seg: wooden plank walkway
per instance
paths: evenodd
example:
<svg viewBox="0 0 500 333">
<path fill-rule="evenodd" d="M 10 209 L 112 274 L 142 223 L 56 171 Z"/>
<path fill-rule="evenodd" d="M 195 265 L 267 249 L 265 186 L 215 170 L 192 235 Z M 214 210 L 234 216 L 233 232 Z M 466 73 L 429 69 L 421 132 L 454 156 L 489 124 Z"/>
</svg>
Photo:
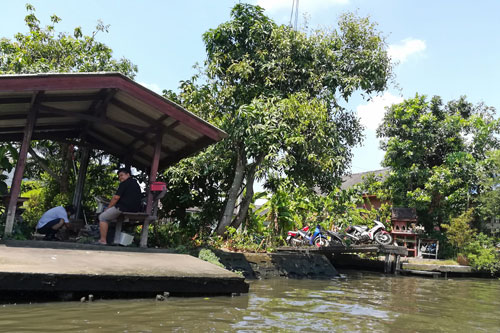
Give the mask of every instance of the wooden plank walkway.
<svg viewBox="0 0 500 333">
<path fill-rule="evenodd" d="M 383 254 L 387 254 L 404 256 L 408 256 L 408 249 L 402 246 L 386 245 L 377 245 L 370 244 L 366 245 L 354 245 L 350 246 L 336 245 L 331 245 L 327 247 L 321 247 L 319 248 L 314 246 L 294 247 L 283 247 L 277 248 L 277 251 L 298 252 L 313 252 L 325 254 L 331 254 L 354 253 L 369 253 L 371 252 Z"/>
<path fill-rule="evenodd" d="M 191 256 L 182 254 L 116 251 L 102 251 L 100 246 L 95 246 L 93 250 L 16 247 L 12 247 L 0 244 L 0 293 L 59 293 L 63 292 L 87 295 L 92 294 L 97 295 L 111 293 L 121 295 L 118 297 L 129 297 L 140 294 L 161 294 L 166 293 L 192 296 L 205 295 L 230 295 L 234 293 L 247 293 L 249 287 L 242 277 L 225 269 Z"/>
<path fill-rule="evenodd" d="M 307 246 L 301 247 L 281 247 L 277 249 L 277 251 L 284 252 L 298 252 L 315 253 L 327 255 L 354 253 L 372 253 L 385 254 L 384 272 L 398 274 L 401 267 L 400 260 L 401 256 L 408 256 L 408 250 L 406 247 L 390 245 L 379 245 L 369 244 L 367 245 L 353 245 L 349 246 L 339 245 L 332 245 L 324 247 Z"/>
</svg>

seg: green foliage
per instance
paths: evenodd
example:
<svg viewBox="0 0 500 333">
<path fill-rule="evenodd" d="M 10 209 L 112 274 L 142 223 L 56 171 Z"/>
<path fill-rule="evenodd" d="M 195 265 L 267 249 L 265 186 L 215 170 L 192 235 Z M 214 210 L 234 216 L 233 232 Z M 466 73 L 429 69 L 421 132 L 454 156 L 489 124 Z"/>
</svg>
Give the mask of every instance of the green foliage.
<svg viewBox="0 0 500 333">
<path fill-rule="evenodd" d="M 239 232 L 233 227 L 227 227 L 227 239 L 220 246 L 233 251 L 252 252 L 262 252 L 266 250 L 270 250 L 273 246 L 275 240 L 270 232 L 266 232 L 265 230 L 260 233 L 255 233 L 247 231 Z"/>
<path fill-rule="evenodd" d="M 33 230 L 30 230 L 27 225 L 28 224 L 23 223 L 23 219 L 16 216 L 14 223 L 13 229 L 11 234 L 7 236 L 4 235 L 6 220 L 7 213 L 4 211 L 0 213 L 0 239 L 5 238 L 19 240 L 26 240 L 31 238 L 31 234 Z"/>
<path fill-rule="evenodd" d="M 44 203 L 44 197 L 45 193 L 41 182 L 37 181 L 31 181 L 23 183 L 21 196 L 29 198 L 29 200 L 24 203 L 23 207 L 25 210 L 22 215 L 24 222 L 30 227 L 30 232 L 34 231 L 39 220 L 44 212 L 46 211 Z"/>
<path fill-rule="evenodd" d="M 161 224 L 149 225 L 148 245 L 152 247 L 169 248 L 175 248 L 181 245 L 185 244 L 189 244 L 189 239 L 188 235 L 184 229 L 180 228 L 178 224 L 172 223 L 161 223 Z"/>
<path fill-rule="evenodd" d="M 479 179 L 481 164 L 489 152 L 500 147 L 497 135 L 500 131 L 499 120 L 494 118 L 494 109 L 481 104 L 475 105 L 468 103 L 464 97 L 444 105 L 439 97 L 433 97 L 429 103 L 425 96 L 417 95 L 387 109 L 383 123 L 377 130 L 378 137 L 382 138 L 381 148 L 386 152 L 383 165 L 392 169 L 386 181 L 394 206 L 415 207 L 421 223 L 425 225 L 427 230 L 448 221 L 450 216 L 457 216 L 473 205 L 481 191 Z"/>
<path fill-rule="evenodd" d="M 202 260 L 206 261 L 220 267 L 225 268 L 223 264 L 221 263 L 219 258 L 215 255 L 215 253 L 210 250 L 211 249 L 201 249 L 198 255 L 198 258 Z"/>
<path fill-rule="evenodd" d="M 500 165 L 500 150 L 496 150 L 488 153 L 488 158 L 483 161 L 481 166 L 479 179 L 482 190 L 482 192 L 478 200 L 478 205 L 477 209 L 484 220 L 491 220 L 493 219 L 500 220 Z"/>
<path fill-rule="evenodd" d="M 284 97 L 299 91 L 305 92 L 312 96 L 326 95 L 333 101 L 337 92 L 346 100 L 355 90 L 361 89 L 367 93 L 383 91 L 392 72 L 390 60 L 387 54 L 385 42 L 376 29 L 374 24 L 366 18 L 360 18 L 351 13 L 340 16 L 337 31 L 313 31 L 309 33 L 294 30 L 286 25 L 279 26 L 266 16 L 261 7 L 244 4 L 236 4 L 231 12 L 232 20 L 206 32 L 203 36 L 207 52 L 207 74 L 230 86 L 238 107 L 244 104 L 249 104 L 254 98 L 263 94 Z"/>
<path fill-rule="evenodd" d="M 463 250 L 466 244 L 470 243 L 473 238 L 475 234 L 475 230 L 471 228 L 471 224 L 473 220 L 474 209 L 470 209 L 458 217 L 452 218 L 449 224 L 442 224 L 442 226 L 446 231 L 446 235 L 451 245 L 455 247 L 457 252 L 459 252 Z"/>
<path fill-rule="evenodd" d="M 44 27 L 40 25 L 40 21 L 35 15 L 35 8 L 28 4 L 26 8 L 29 14 L 24 18 L 29 31 L 25 34 L 17 33 L 12 40 L 5 38 L 0 39 L 0 74 L 14 74 L 56 72 L 85 72 L 116 71 L 133 78 L 137 70 L 137 66 L 133 65 L 129 60 L 124 58 L 119 60 L 113 59 L 111 49 L 96 39 L 98 33 L 108 32 L 109 27 L 99 22 L 91 36 L 84 35 L 80 27 L 76 27 L 72 34 L 65 32 L 56 32 L 55 26 L 61 19 L 55 15 L 51 16 L 51 24 Z"/>
<path fill-rule="evenodd" d="M 190 225 L 195 232 L 200 230 L 206 232 L 211 231 L 216 225 L 220 217 L 220 213 L 223 208 L 223 202 L 222 198 L 228 185 L 225 181 L 225 173 L 230 171 L 228 153 L 215 146 L 211 146 L 204 151 L 191 158 L 187 158 L 182 160 L 174 166 L 166 170 L 158 179 L 167 183 L 168 192 L 162 201 L 163 206 L 160 212 L 162 216 L 172 219 L 182 226 L 186 226 Z M 191 214 L 186 211 L 190 208 L 196 208 L 200 211 L 195 214 Z"/>
<path fill-rule="evenodd" d="M 489 271 L 492 275 L 500 272 L 500 258 L 499 254 L 494 246 L 493 239 L 482 233 L 479 233 L 475 238 L 464 247 L 464 252 L 470 264 L 474 269 L 482 271 Z"/>
</svg>

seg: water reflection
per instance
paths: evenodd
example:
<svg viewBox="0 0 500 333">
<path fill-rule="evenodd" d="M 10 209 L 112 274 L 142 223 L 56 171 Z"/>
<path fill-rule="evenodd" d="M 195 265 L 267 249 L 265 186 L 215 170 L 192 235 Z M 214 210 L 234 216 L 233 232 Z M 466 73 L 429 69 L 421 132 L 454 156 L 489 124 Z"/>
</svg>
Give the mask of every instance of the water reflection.
<svg viewBox="0 0 500 333">
<path fill-rule="evenodd" d="M 164 302 L 157 302 L 153 300 L 101 301 L 90 303 L 78 303 L 74 302 L 10 305 L 0 306 L 0 331 L 19 332 L 94 332 L 98 331 L 115 332 L 190 332 L 195 331 L 208 332 L 313 331 L 364 332 L 422 332 L 431 331 L 448 332 L 457 331 L 461 332 L 472 331 L 500 332 L 500 280 L 467 279 L 447 280 L 410 277 L 395 277 L 369 273 L 347 272 L 346 278 L 329 281 L 305 280 L 267 280 L 251 282 L 250 293 L 239 297 L 191 298 L 170 298 Z"/>
</svg>

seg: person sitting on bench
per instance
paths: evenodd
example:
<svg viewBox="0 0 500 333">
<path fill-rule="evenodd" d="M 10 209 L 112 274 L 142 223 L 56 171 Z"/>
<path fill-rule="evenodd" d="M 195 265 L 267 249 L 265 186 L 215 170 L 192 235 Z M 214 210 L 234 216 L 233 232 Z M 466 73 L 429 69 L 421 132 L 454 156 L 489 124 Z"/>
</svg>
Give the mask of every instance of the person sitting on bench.
<svg viewBox="0 0 500 333">
<path fill-rule="evenodd" d="M 140 210 L 141 200 L 141 190 L 139 185 L 135 179 L 131 177 L 131 173 L 129 169 L 125 168 L 120 168 L 117 173 L 120 181 L 120 184 L 115 194 L 109 203 L 108 207 L 99 216 L 100 239 L 96 243 L 100 245 L 107 245 L 107 235 L 110 222 L 116 219 L 124 212 L 137 212 Z"/>
<path fill-rule="evenodd" d="M 45 212 L 39 220 L 36 227 L 38 233 L 46 235 L 43 240 L 57 240 L 55 235 L 61 228 L 65 227 L 65 223 L 69 223 L 68 217 L 75 213 L 75 209 L 73 205 L 68 205 L 66 206 L 59 206 L 52 208 Z"/>
</svg>

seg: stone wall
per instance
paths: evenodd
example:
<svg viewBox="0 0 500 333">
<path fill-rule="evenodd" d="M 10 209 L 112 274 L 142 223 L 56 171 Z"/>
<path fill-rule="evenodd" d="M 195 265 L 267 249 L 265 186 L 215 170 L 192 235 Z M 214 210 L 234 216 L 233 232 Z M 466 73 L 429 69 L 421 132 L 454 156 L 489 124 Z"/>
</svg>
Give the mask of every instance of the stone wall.
<svg viewBox="0 0 500 333">
<path fill-rule="evenodd" d="M 216 254 L 219 258 L 222 264 L 229 270 L 242 272 L 246 279 L 263 279 L 280 277 L 289 278 L 300 278 L 327 279 L 333 278 L 339 275 L 337 271 L 327 258 L 321 254 L 289 253 L 236 253 L 221 251 L 217 251 Z"/>
</svg>

